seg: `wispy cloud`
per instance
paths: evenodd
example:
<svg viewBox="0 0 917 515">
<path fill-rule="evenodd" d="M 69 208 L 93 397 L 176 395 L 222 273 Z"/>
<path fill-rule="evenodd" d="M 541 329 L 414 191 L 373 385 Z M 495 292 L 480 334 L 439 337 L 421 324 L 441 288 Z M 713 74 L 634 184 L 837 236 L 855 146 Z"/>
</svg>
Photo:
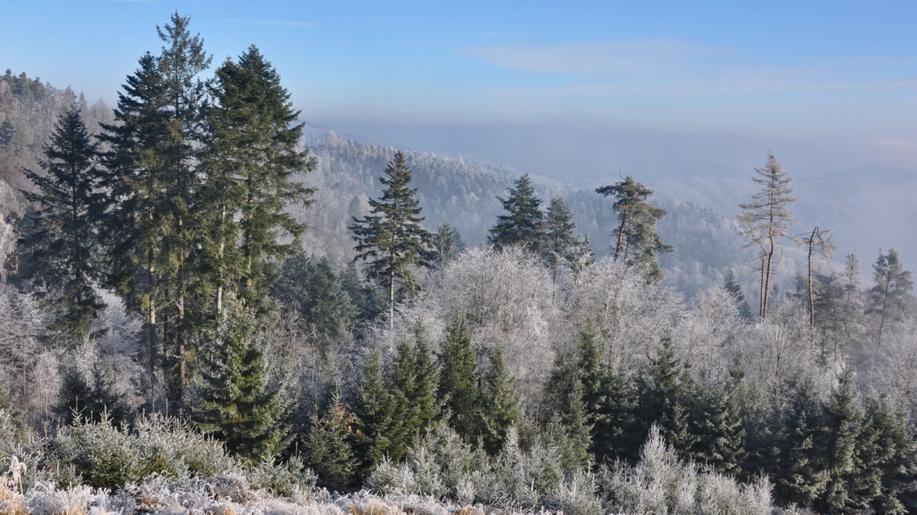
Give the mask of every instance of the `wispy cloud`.
<svg viewBox="0 0 917 515">
<path fill-rule="evenodd" d="M 314 22 L 301 20 L 278 20 L 256 19 L 228 19 L 226 23 L 237 24 L 252 25 L 256 26 L 278 28 L 305 29 L 313 28 L 317 25 Z"/>
<path fill-rule="evenodd" d="M 713 49 L 697 44 L 678 40 L 662 39 L 647 39 L 630 41 L 555 45 L 474 47 L 467 50 L 468 54 L 500 67 L 518 71 L 553 73 L 609 73 L 629 70 L 679 66 L 688 62 L 693 55 L 711 52 Z"/>
<path fill-rule="evenodd" d="M 768 64 L 733 50 L 678 40 L 648 39 L 631 41 L 554 45 L 477 47 L 465 50 L 467 54 L 490 64 L 512 71 L 563 76 L 565 80 L 561 84 L 526 83 L 495 90 L 508 96 L 527 95 L 673 97 L 722 97 L 785 94 L 829 94 L 904 91 L 917 91 L 917 74 L 913 67 L 881 60 L 857 62 Z"/>
</svg>

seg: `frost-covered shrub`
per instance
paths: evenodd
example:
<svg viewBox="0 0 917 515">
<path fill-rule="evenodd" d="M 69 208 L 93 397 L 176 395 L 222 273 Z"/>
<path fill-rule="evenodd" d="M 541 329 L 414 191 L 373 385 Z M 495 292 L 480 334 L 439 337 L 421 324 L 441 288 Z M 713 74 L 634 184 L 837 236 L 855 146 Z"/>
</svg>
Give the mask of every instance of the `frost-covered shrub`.
<svg viewBox="0 0 917 515">
<path fill-rule="evenodd" d="M 247 476 L 253 488 L 265 490 L 276 496 L 290 497 L 305 494 L 315 490 L 317 478 L 313 471 L 307 468 L 301 456 L 295 454 L 285 462 L 279 463 L 272 461 L 262 462 L 248 469 Z"/>
<path fill-rule="evenodd" d="M 610 470 L 605 470 L 602 487 L 604 491 L 607 510 L 613 512 L 640 513 L 759 514 L 768 514 L 772 512 L 770 484 L 765 477 L 750 485 L 739 484 L 733 478 L 710 471 L 698 469 L 693 463 L 681 463 L 671 448 L 667 446 L 657 427 L 653 426 L 646 442 L 641 450 L 640 461 L 632 467 L 619 462 Z"/>
<path fill-rule="evenodd" d="M 555 509 L 569 515 L 588 515 L 602 512 L 602 506 L 601 499 L 597 496 L 598 487 L 595 474 L 581 470 L 574 473 L 558 483 L 556 487 L 546 495 L 543 501 L 544 506 L 550 509 Z"/>
</svg>

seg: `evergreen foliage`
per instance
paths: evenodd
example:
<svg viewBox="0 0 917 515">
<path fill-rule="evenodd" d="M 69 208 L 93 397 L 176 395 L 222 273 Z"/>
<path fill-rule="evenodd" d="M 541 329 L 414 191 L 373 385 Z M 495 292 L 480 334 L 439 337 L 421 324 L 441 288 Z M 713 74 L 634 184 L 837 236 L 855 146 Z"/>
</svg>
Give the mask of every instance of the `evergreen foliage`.
<svg viewBox="0 0 917 515">
<path fill-rule="evenodd" d="M 91 378 L 86 378 L 83 373 L 75 366 L 66 367 L 64 374 L 59 399 L 54 411 L 65 425 L 71 425 L 78 421 L 95 422 L 106 421 L 116 426 L 126 423 L 130 420 L 130 408 L 124 400 L 122 393 L 116 389 L 112 375 L 98 364 L 92 367 Z"/>
<path fill-rule="evenodd" d="M 734 271 L 730 269 L 725 274 L 723 280 L 723 288 L 734 298 L 736 303 L 739 308 L 739 313 L 744 319 L 749 320 L 752 318 L 752 313 L 743 293 L 741 287 L 738 283 Z"/>
<path fill-rule="evenodd" d="M 288 431 L 282 423 L 283 405 L 277 390 L 268 385 L 263 356 L 256 336 L 257 324 L 255 312 L 233 297 L 228 297 L 226 309 L 214 332 L 200 351 L 198 400 L 194 412 L 194 418 L 200 429 L 221 439 L 231 453 L 253 461 L 267 459 L 279 452 L 286 443 Z"/>
<path fill-rule="evenodd" d="M 105 306 L 94 285 L 101 275 L 97 249 L 99 243 L 98 226 L 104 205 L 100 187 L 102 176 L 97 164 L 97 144 L 93 143 L 78 108 L 75 104 L 62 113 L 44 150 L 45 159 L 41 163 L 42 173 L 26 169 L 25 175 L 34 186 L 34 191 L 25 192 L 26 198 L 36 206 L 29 221 L 32 230 L 21 239 L 24 269 L 42 293 L 44 303 L 56 318 L 51 329 L 63 337 L 82 344 L 89 338 L 93 322 Z"/>
<path fill-rule="evenodd" d="M 886 254 L 881 253 L 873 267 L 874 286 L 869 290 L 866 309 L 866 314 L 873 318 L 875 324 L 874 341 L 877 346 L 881 344 L 883 333 L 889 324 L 901 321 L 911 299 L 910 294 L 913 284 L 910 271 L 904 270 L 897 253 L 893 248 Z"/>
<path fill-rule="evenodd" d="M 464 316 L 459 315 L 451 323 L 447 330 L 446 336 L 441 348 L 438 396 L 442 401 L 448 415 L 450 424 L 458 434 L 468 439 L 474 439 L 480 432 L 480 414 L 478 410 L 480 399 L 475 355 L 469 330 Z"/>
<path fill-rule="evenodd" d="M 497 224 L 490 231 L 488 242 L 496 248 L 500 249 L 514 245 L 520 245 L 532 252 L 540 253 L 544 241 L 543 222 L 544 216 L 540 208 L 542 202 L 537 196 L 528 175 L 524 174 L 516 180 L 509 190 L 506 198 L 500 198 L 505 214 L 499 214 Z"/>
<path fill-rule="evenodd" d="M 320 416 L 313 414 L 306 443 L 308 463 L 318 475 L 318 484 L 333 491 L 343 492 L 352 488 L 358 471 L 359 461 L 353 448 L 357 435 L 355 418 L 335 395 L 324 413 Z"/>
<path fill-rule="evenodd" d="M 491 454 L 497 453 L 504 445 L 510 428 L 516 425 L 520 415 L 513 379 L 505 365 L 502 352 L 499 347 L 495 347 L 490 354 L 489 367 L 483 379 L 483 386 L 481 390 L 481 406 L 480 411 L 483 422 L 483 438 L 484 448 Z"/>
<path fill-rule="evenodd" d="M 666 215 L 666 210 L 653 206 L 648 200 L 654 192 L 629 176 L 622 181 L 595 189 L 597 193 L 612 198 L 614 211 L 618 216 L 619 222 L 613 233 L 615 243 L 612 257 L 614 261 L 620 261 L 626 265 L 636 267 L 646 274 L 647 278 L 654 281 L 661 278 L 661 272 L 657 260 L 658 254 L 673 251 L 672 247 L 663 242 L 657 232 L 656 223 Z"/>
<path fill-rule="evenodd" d="M 414 293 L 419 288 L 412 267 L 429 265 L 431 236 L 422 226 L 421 208 L 416 197 L 416 188 L 410 187 L 412 173 L 407 164 L 403 153 L 397 152 L 387 166 L 383 176 L 380 180 L 383 186 L 382 198 L 370 200 L 371 213 L 363 218 L 355 218 L 350 228 L 355 242 L 356 260 L 368 261 L 368 275 L 385 286 L 388 292 L 390 327 L 394 322 L 394 307 L 397 299 Z"/>
</svg>

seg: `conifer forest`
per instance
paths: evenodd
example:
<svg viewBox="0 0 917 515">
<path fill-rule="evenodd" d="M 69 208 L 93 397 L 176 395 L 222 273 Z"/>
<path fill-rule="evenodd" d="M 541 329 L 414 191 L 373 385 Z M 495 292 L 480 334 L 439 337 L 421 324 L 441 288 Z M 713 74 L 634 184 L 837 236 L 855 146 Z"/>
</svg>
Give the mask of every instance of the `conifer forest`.
<svg viewBox="0 0 917 515">
<path fill-rule="evenodd" d="M 164 20 L 148 20 L 147 48 L 110 88 L 113 106 L 14 69 L 0 76 L 0 514 L 233 513 L 274 514 L 488 513 L 645 514 L 917 513 L 917 313 L 908 234 L 895 234 L 870 256 L 854 252 L 825 218 L 796 217 L 820 202 L 794 181 L 795 165 L 762 147 L 741 175 L 742 189 L 722 212 L 657 190 L 653 177 L 615 170 L 589 187 L 570 186 L 520 169 L 383 144 L 310 125 L 267 47 L 240 45 L 230 58 L 213 55 L 199 19 L 176 12 Z"/>
</svg>

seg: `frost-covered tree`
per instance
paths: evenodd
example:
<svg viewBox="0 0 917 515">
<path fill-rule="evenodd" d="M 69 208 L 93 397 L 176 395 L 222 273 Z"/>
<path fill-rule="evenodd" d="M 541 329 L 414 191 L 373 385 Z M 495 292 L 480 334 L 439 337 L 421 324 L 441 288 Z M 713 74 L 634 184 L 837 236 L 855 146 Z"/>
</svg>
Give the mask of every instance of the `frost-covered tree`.
<svg viewBox="0 0 917 515">
<path fill-rule="evenodd" d="M 433 263 L 435 268 L 441 270 L 465 248 L 465 244 L 457 230 L 447 223 L 443 223 L 439 227 L 433 237 L 432 243 L 434 255 Z"/>
<path fill-rule="evenodd" d="M 873 340 L 876 346 L 881 345 L 883 334 L 888 326 L 893 323 L 900 322 L 903 318 L 911 298 L 910 294 L 913 284 L 911 277 L 911 272 L 904 269 L 900 261 L 898 254 L 894 249 L 890 249 L 886 255 L 881 253 L 873 267 L 874 286 L 869 290 L 866 308 L 866 314 L 872 318 L 874 322 Z"/>
<path fill-rule="evenodd" d="M 733 296 L 743 318 L 748 319 L 752 318 L 751 310 L 742 291 L 741 286 L 738 282 L 734 271 L 731 269 L 724 274 L 723 283 L 723 288 Z"/>
<path fill-rule="evenodd" d="M 774 261 L 780 242 L 786 235 L 791 219 L 789 205 L 795 201 L 789 184 L 791 180 L 775 157 L 769 154 L 767 163 L 763 166 L 755 168 L 755 175 L 752 179 L 759 189 L 748 203 L 740 204 L 741 212 L 738 218 L 741 234 L 747 241 L 747 246 L 756 248 L 760 262 L 760 287 L 759 318 L 766 318 L 768 311 L 768 305 Z"/>
<path fill-rule="evenodd" d="M 404 154 L 398 151 L 386 167 L 384 175 L 380 180 L 383 186 L 382 198 L 370 200 L 371 213 L 363 218 L 355 218 L 350 228 L 355 242 L 356 260 L 368 261 L 369 275 L 385 286 L 388 292 L 389 314 L 389 329 L 394 330 L 395 303 L 398 297 L 413 294 L 419 286 L 411 268 L 429 264 L 431 235 L 422 227 L 421 208 L 416 197 L 417 189 L 410 186 L 412 173 L 406 162 Z"/>
<path fill-rule="evenodd" d="M 572 270 L 577 270 L 582 256 L 582 241 L 575 235 L 575 226 L 572 213 L 561 197 L 555 196 L 551 200 L 544 218 L 544 242 L 542 248 L 545 263 L 552 270 L 552 281 L 556 283 L 558 274 L 562 266 Z"/>
</svg>

